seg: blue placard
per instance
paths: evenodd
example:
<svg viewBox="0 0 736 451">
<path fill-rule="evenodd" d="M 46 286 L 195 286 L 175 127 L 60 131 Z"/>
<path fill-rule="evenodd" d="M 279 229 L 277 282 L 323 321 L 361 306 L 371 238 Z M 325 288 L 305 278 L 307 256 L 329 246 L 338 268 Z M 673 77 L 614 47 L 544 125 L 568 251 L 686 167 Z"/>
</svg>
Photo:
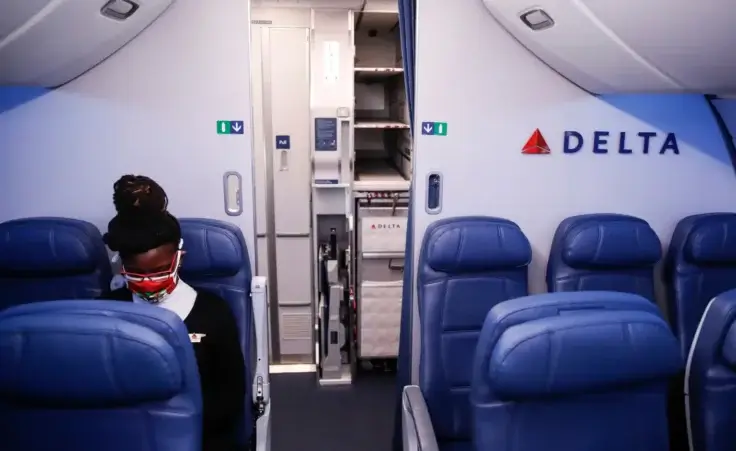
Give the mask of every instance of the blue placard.
<svg viewBox="0 0 736 451">
<path fill-rule="evenodd" d="M 244 134 L 244 121 L 229 121 L 230 123 L 230 133 L 233 134 Z"/>
<path fill-rule="evenodd" d="M 275 137 L 276 145 L 276 149 L 281 150 L 289 150 L 290 148 L 290 136 L 288 135 L 278 135 Z"/>
<path fill-rule="evenodd" d="M 422 122 L 421 126 L 422 130 L 422 135 L 433 135 L 434 133 L 434 129 L 435 123 L 433 122 Z"/>
<path fill-rule="evenodd" d="M 315 118 L 315 151 L 337 151 L 337 118 Z"/>
</svg>

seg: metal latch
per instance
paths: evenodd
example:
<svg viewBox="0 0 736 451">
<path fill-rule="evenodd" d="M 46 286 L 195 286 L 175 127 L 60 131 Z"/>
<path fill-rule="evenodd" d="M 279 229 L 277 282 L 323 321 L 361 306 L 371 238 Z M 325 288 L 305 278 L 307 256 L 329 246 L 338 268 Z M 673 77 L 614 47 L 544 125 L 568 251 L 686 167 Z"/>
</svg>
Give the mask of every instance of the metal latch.
<svg viewBox="0 0 736 451">
<path fill-rule="evenodd" d="M 263 380 L 262 376 L 258 376 L 256 380 L 256 401 L 255 406 L 256 414 L 256 418 L 260 418 L 265 412 L 266 405 L 264 401 L 263 394 Z"/>
</svg>

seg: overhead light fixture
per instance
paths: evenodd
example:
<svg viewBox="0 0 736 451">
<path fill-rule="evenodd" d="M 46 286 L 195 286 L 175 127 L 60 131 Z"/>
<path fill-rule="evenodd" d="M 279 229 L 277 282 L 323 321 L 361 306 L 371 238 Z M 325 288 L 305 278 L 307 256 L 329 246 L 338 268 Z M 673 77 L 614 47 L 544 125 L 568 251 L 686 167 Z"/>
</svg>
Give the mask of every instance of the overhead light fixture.
<svg viewBox="0 0 736 451">
<path fill-rule="evenodd" d="M 523 23 L 533 30 L 538 31 L 552 27 L 554 24 L 554 20 L 543 10 L 539 8 L 534 8 L 536 9 L 529 10 L 521 14 L 520 17 Z"/>
</svg>

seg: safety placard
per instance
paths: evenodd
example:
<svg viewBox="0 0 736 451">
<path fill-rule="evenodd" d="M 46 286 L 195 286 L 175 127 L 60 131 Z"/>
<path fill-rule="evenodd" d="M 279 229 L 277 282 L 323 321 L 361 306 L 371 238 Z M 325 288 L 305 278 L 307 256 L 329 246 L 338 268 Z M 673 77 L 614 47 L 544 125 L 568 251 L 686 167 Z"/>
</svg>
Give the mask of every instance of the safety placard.
<svg viewBox="0 0 736 451">
<path fill-rule="evenodd" d="M 221 120 L 217 122 L 217 134 L 244 134 L 244 121 L 229 121 Z"/>
<path fill-rule="evenodd" d="M 422 122 L 422 135 L 426 135 L 447 136 L 447 122 Z"/>
</svg>

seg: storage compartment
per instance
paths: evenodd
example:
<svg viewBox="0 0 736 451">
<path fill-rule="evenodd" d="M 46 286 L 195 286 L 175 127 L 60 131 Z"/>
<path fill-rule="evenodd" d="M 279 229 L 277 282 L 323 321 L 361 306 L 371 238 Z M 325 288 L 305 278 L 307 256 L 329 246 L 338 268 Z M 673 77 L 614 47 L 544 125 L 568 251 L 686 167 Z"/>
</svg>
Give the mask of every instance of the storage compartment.
<svg viewBox="0 0 736 451">
<path fill-rule="evenodd" d="M 359 314 L 360 322 L 358 342 L 359 346 L 359 357 L 363 359 L 370 358 L 395 358 L 398 354 L 401 308 L 402 284 L 400 280 L 393 282 L 365 282 L 360 285 L 361 299 Z"/>
<path fill-rule="evenodd" d="M 398 341 L 401 312 L 401 301 L 406 230 L 408 209 L 404 201 L 382 200 L 362 201 L 358 203 L 358 218 L 357 239 L 359 252 L 357 264 L 358 352 L 359 358 L 395 358 L 398 353 Z"/>
<path fill-rule="evenodd" d="M 386 256 L 395 255 L 402 255 L 405 251 L 405 243 L 408 208 L 376 207 L 359 207 L 359 229 L 360 235 L 359 240 L 360 250 L 363 257 L 374 254 L 382 254 Z"/>
<path fill-rule="evenodd" d="M 411 157 L 412 151 L 408 110 L 403 73 L 398 22 L 398 14 L 389 12 L 355 12 L 355 99 L 354 146 L 355 152 L 354 189 L 360 191 L 395 191 L 408 190 L 411 176 Z"/>
</svg>

